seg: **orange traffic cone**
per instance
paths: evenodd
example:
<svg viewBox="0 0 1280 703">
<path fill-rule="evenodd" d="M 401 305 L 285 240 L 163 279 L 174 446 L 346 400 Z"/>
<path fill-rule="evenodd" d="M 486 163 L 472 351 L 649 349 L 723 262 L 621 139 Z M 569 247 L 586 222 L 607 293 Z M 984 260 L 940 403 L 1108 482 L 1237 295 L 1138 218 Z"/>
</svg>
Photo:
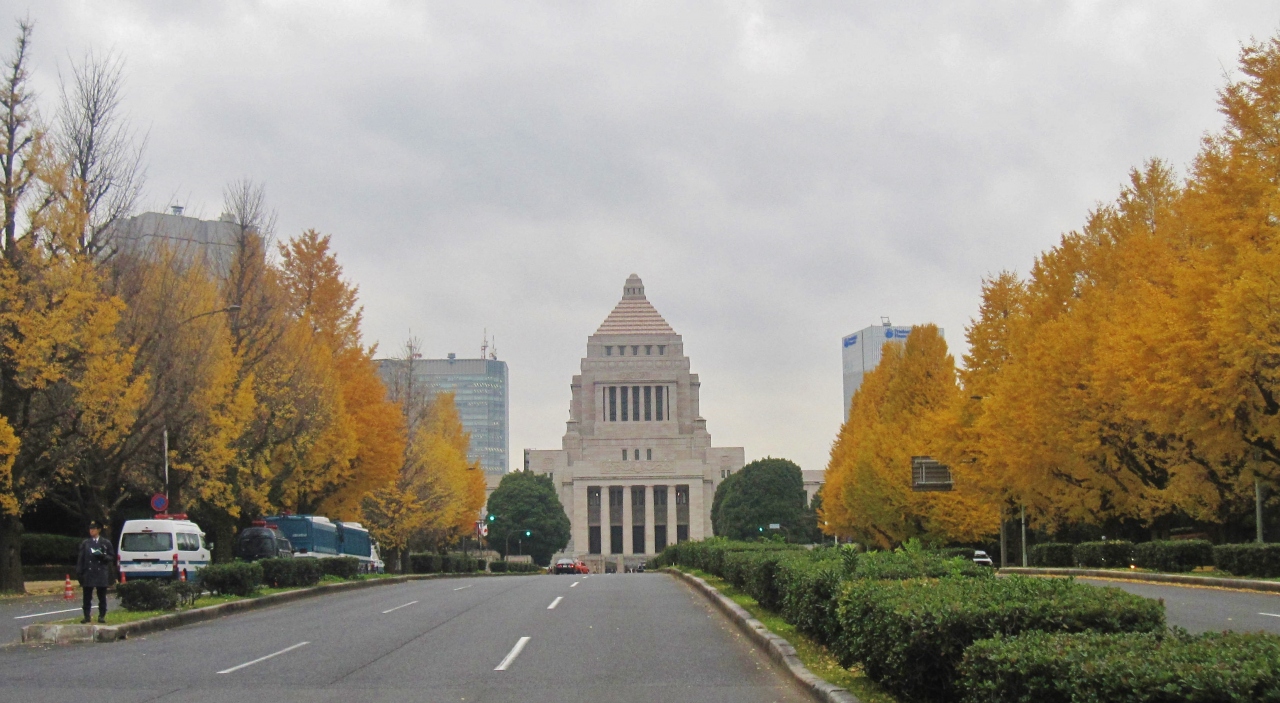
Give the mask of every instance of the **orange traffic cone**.
<svg viewBox="0 0 1280 703">
<path fill-rule="evenodd" d="M 72 583 L 68 573 L 65 578 L 64 595 L 64 600 L 73 600 L 74 594 Z"/>
<path fill-rule="evenodd" d="M 120 572 L 120 583 L 123 584 L 127 583 L 127 574 L 122 569 Z"/>
<path fill-rule="evenodd" d="M 180 581 L 186 582 L 187 578 L 187 571 L 185 568 L 181 570 L 180 575 Z"/>
</svg>

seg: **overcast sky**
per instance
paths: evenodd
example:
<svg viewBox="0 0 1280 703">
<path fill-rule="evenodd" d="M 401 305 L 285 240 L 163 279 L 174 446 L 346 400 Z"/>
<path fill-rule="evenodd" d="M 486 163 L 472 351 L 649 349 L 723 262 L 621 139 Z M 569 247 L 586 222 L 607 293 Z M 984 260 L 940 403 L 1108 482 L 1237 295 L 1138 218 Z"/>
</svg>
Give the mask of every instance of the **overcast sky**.
<svg viewBox="0 0 1280 703">
<path fill-rule="evenodd" d="M 326 2 L 73 2 L 0 0 L 0 20 L 28 14 L 36 23 L 33 73 L 46 114 L 53 110 L 58 74 L 88 50 L 117 52 L 126 59 L 126 109 L 148 138 L 145 210 L 180 204 L 196 216 L 217 217 L 224 183 L 246 176 L 265 183 L 283 237 L 311 227 L 330 234 L 348 276 L 360 286 L 367 338 L 391 353 L 411 331 L 423 339 L 428 356 L 476 357 L 486 327 L 510 369 L 512 468 L 525 448 L 559 448 L 568 411 L 569 385 L 590 336 L 620 297 L 628 273 L 640 274 L 653 304 L 680 334 L 702 384 L 702 411 L 717 446 L 744 446 L 748 460 L 771 454 L 823 469 L 842 419 L 840 337 L 889 316 L 894 324 L 938 323 L 959 359 L 984 275 L 1008 268 L 1025 274 L 1036 254 L 1082 223 L 1091 206 L 1114 198 L 1130 169 L 1155 156 L 1185 169 L 1205 132 L 1220 127 L 1215 94 L 1235 65 L 1241 43 L 1280 31 L 1280 6 L 1272 2 L 575 2 L 518 3 Z"/>
</svg>

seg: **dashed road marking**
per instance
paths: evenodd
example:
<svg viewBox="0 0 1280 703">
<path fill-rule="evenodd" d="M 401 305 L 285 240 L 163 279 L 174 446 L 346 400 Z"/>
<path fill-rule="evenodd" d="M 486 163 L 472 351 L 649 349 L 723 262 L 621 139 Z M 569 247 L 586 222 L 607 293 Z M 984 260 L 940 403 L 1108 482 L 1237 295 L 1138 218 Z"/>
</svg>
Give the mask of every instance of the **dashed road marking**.
<svg viewBox="0 0 1280 703">
<path fill-rule="evenodd" d="M 382 614 L 386 614 L 417 603 L 420 601 L 415 600 L 410 602 L 397 606 L 387 610 L 382 611 Z"/>
<path fill-rule="evenodd" d="M 547 608 L 548 610 L 557 608 L 556 607 L 563 599 L 562 595 L 561 597 L 556 597 Z"/>
<path fill-rule="evenodd" d="M 253 665 L 267 660 L 277 656 L 299 648 L 309 644 L 306 640 L 294 645 L 245 663 L 226 669 L 216 672 L 219 674 L 227 674 Z"/>
<path fill-rule="evenodd" d="M 525 636 L 520 637 L 512 649 L 494 670 L 497 671 L 505 671 L 509 666 L 517 657 L 532 637 Z"/>
</svg>

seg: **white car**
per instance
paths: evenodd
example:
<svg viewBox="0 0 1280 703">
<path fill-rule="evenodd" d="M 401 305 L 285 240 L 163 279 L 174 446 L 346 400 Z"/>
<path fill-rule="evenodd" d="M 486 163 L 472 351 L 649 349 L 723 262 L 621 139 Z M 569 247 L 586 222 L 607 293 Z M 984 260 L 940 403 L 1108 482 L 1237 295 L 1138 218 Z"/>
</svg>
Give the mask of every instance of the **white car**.
<svg viewBox="0 0 1280 703">
<path fill-rule="evenodd" d="M 975 550 L 973 558 L 973 563 L 984 566 L 994 567 L 993 561 L 984 550 Z"/>
<path fill-rule="evenodd" d="M 121 531 L 118 549 L 122 579 L 147 578 L 180 578 L 193 579 L 202 568 L 210 563 L 211 555 L 203 532 L 197 524 L 186 519 L 184 514 L 166 518 L 126 521 Z"/>
</svg>

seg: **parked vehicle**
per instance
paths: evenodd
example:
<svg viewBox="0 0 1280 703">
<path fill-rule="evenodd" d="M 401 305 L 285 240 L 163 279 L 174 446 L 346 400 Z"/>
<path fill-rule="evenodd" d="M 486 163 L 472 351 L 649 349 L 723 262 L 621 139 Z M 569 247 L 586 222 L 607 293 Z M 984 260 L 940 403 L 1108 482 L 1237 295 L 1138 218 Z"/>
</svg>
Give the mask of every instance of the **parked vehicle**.
<svg viewBox="0 0 1280 703">
<path fill-rule="evenodd" d="M 149 578 L 194 578 L 203 567 L 211 562 L 210 547 L 205 540 L 205 534 L 197 524 L 187 519 L 185 514 L 161 515 L 154 519 L 126 521 L 121 531 L 117 552 L 122 579 Z"/>
<path fill-rule="evenodd" d="M 360 560 L 360 571 L 365 573 L 382 571 L 383 566 L 369 533 L 359 522 L 332 521 L 323 516 L 305 515 L 282 515 L 265 517 L 266 524 L 280 530 L 292 545 L 295 557 L 326 558 L 341 556 L 353 556 Z"/>
<path fill-rule="evenodd" d="M 973 558 L 973 563 L 980 565 L 994 567 L 993 561 L 984 550 L 975 550 Z"/>
<path fill-rule="evenodd" d="M 246 561 L 254 561 L 260 559 L 281 557 L 286 558 L 293 556 L 293 547 L 285 535 L 277 528 L 271 526 L 265 521 L 255 521 L 253 526 L 242 530 L 238 536 L 233 553 L 236 558 Z"/>
</svg>

